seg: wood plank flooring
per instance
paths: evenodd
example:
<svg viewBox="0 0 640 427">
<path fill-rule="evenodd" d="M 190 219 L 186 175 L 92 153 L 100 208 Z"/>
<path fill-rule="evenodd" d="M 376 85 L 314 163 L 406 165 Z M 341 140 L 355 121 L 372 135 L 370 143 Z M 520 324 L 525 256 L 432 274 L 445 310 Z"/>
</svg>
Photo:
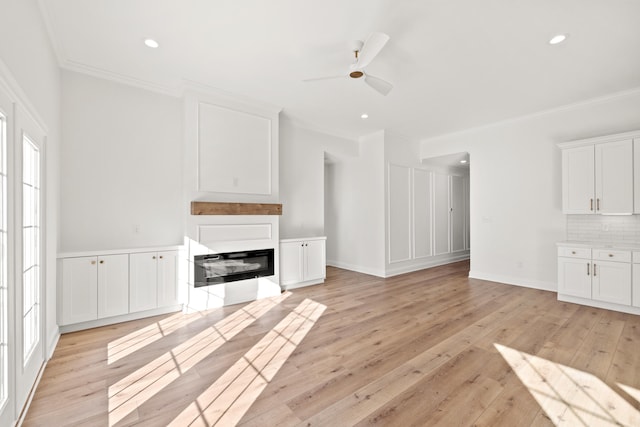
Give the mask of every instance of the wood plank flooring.
<svg viewBox="0 0 640 427">
<path fill-rule="evenodd" d="M 640 425 L 640 317 L 556 301 L 557 294 L 468 278 L 468 261 L 385 279 L 329 267 L 326 284 L 298 289 L 279 297 L 192 314 L 178 313 L 63 335 L 44 373 L 23 425 L 28 426 L 162 426 L 170 425 L 317 426 L 383 425 L 388 426 L 453 426 Z"/>
</svg>

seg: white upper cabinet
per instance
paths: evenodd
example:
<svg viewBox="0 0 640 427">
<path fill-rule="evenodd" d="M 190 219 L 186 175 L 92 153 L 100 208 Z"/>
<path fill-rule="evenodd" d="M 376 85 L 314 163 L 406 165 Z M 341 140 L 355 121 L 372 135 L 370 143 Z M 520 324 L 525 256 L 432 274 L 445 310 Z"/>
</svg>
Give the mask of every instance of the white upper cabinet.
<svg viewBox="0 0 640 427">
<path fill-rule="evenodd" d="M 586 146 L 562 150 L 563 203 L 563 212 L 566 214 L 588 214 L 595 213 L 594 200 L 595 165 L 594 146 Z"/>
<path fill-rule="evenodd" d="M 562 152 L 563 202 L 563 214 L 631 214 L 634 210 L 633 175 L 633 144 L 631 139 L 582 145 L 566 147 L 561 144 Z"/>
<path fill-rule="evenodd" d="M 595 145 L 595 184 L 596 212 L 605 214 L 612 213 L 632 213 L 634 208 L 633 195 L 633 144 L 632 139 Z"/>
</svg>

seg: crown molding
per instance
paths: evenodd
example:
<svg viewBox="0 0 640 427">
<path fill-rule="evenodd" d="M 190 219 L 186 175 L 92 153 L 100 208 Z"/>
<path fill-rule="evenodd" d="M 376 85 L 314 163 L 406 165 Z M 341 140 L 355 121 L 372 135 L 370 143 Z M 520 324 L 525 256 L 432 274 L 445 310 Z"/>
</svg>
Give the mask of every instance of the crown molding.
<svg viewBox="0 0 640 427">
<path fill-rule="evenodd" d="M 242 95 L 223 90 L 206 84 L 194 81 L 183 79 L 180 93 L 185 96 L 192 95 L 201 101 L 217 104 L 227 108 L 230 106 L 239 110 L 260 111 L 267 116 L 272 116 L 277 115 L 282 111 L 282 107 Z"/>
<path fill-rule="evenodd" d="M 548 115 L 574 110 L 580 108 L 602 104 L 617 100 L 640 95 L 640 87 L 629 89 L 602 96 L 596 97 L 581 101 L 547 109 L 532 113 L 469 128 L 457 131 L 427 137 L 420 139 L 420 143 L 429 142 L 453 136 L 458 136 L 505 125 L 512 124 Z"/>
<path fill-rule="evenodd" d="M 633 131 L 615 134 L 606 135 L 583 139 L 575 140 L 564 142 L 558 143 L 557 146 L 562 149 L 571 148 L 588 145 L 592 145 L 602 143 L 640 138 L 640 130 Z"/>
<path fill-rule="evenodd" d="M 285 112 L 282 116 L 283 121 L 292 125 L 298 127 L 315 132 L 324 134 L 338 138 L 347 140 L 353 142 L 358 142 L 360 137 L 359 135 L 354 135 L 350 133 L 314 124 L 299 118 L 291 115 Z"/>
<path fill-rule="evenodd" d="M 174 97 L 181 97 L 182 91 L 178 88 L 159 84 L 149 81 L 136 78 L 125 74 L 109 71 L 101 68 L 95 67 L 80 62 L 64 59 L 61 68 L 72 71 L 111 81 L 157 93 Z"/>
</svg>

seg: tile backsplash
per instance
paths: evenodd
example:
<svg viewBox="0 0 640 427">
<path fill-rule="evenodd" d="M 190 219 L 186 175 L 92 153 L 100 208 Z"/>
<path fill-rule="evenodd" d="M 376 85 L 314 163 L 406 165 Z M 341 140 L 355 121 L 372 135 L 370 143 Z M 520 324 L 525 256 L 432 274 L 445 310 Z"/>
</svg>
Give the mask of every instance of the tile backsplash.
<svg viewBox="0 0 640 427">
<path fill-rule="evenodd" d="M 567 215 L 567 240 L 580 241 L 612 242 L 627 243 L 636 243 L 640 244 L 640 215 L 615 216 L 603 215 Z"/>
</svg>

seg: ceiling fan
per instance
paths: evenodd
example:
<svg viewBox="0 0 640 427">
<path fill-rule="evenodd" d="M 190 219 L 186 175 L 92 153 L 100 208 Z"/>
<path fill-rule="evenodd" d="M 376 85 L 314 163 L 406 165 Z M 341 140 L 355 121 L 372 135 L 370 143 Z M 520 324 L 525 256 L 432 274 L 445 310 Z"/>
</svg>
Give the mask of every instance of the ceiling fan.
<svg viewBox="0 0 640 427">
<path fill-rule="evenodd" d="M 317 78 L 307 79 L 303 82 L 309 82 L 342 78 L 347 77 L 354 79 L 359 79 L 364 77 L 364 82 L 379 93 L 385 96 L 391 91 L 393 85 L 385 80 L 367 73 L 365 69 L 375 58 L 378 55 L 390 38 L 386 33 L 376 32 L 370 35 L 365 42 L 358 40 L 353 41 L 351 45 L 356 60 L 350 65 L 348 75 L 344 74 Z"/>
</svg>

